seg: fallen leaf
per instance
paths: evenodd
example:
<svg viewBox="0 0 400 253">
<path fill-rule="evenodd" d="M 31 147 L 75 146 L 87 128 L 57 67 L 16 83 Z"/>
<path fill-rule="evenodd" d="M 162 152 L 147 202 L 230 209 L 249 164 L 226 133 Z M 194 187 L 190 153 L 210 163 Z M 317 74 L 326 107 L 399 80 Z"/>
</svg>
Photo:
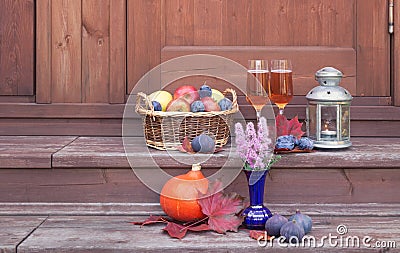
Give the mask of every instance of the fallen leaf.
<svg viewBox="0 0 400 253">
<path fill-rule="evenodd" d="M 168 221 L 168 219 L 164 217 L 160 216 L 149 215 L 151 216 L 145 220 L 141 222 L 131 222 L 132 224 L 137 225 L 143 226 L 146 225 L 157 223 L 167 223 Z"/>
<path fill-rule="evenodd" d="M 181 239 L 186 235 L 187 231 L 206 231 L 210 230 L 209 226 L 207 224 L 203 224 L 196 226 L 186 226 L 172 222 L 168 222 L 166 226 L 163 230 L 167 232 L 171 237 Z"/>
<path fill-rule="evenodd" d="M 250 230 L 249 235 L 252 239 L 258 240 L 262 240 L 267 241 L 271 240 L 271 236 L 267 235 L 267 232 L 263 230 Z"/>
<path fill-rule="evenodd" d="M 201 194 L 198 202 L 201 207 L 204 214 L 208 216 L 208 224 L 210 229 L 215 231 L 219 233 L 225 233 L 228 231 L 232 231 L 237 232 L 239 226 L 243 223 L 243 218 L 237 214 L 244 209 L 244 198 L 239 195 L 235 193 L 226 194 L 222 192 L 222 181 L 216 181 L 210 184 L 207 194 Z"/>
<path fill-rule="evenodd" d="M 277 137 L 285 135 L 292 135 L 294 136 L 298 139 L 302 138 L 301 137 L 304 133 L 301 129 L 303 124 L 298 121 L 298 116 L 295 117 L 289 121 L 284 115 L 278 115 L 276 117 L 276 125 Z"/>
</svg>

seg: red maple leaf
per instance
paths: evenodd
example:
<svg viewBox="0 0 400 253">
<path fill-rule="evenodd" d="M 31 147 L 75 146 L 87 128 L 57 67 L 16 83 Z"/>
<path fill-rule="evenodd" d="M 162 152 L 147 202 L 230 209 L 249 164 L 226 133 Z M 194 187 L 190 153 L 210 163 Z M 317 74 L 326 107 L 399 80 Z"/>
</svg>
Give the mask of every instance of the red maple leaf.
<svg viewBox="0 0 400 253">
<path fill-rule="evenodd" d="M 289 121 L 284 115 L 277 115 L 276 118 L 276 125 L 277 137 L 285 135 L 292 135 L 299 139 L 301 138 L 301 137 L 304 133 L 301 129 L 303 124 L 298 121 L 298 116 L 295 117 Z"/>
<path fill-rule="evenodd" d="M 186 226 L 172 222 L 168 222 L 167 225 L 163 230 L 167 232 L 171 237 L 181 239 L 186 235 L 187 231 L 206 231 L 210 230 L 209 226 L 206 224 L 201 224 L 197 226 Z"/>
<path fill-rule="evenodd" d="M 202 211 L 208 218 L 208 225 L 210 229 L 215 231 L 219 233 L 225 233 L 228 231 L 232 231 L 237 232 L 239 226 L 243 223 L 243 218 L 237 214 L 245 207 L 244 198 L 239 195 L 235 193 L 226 194 L 222 192 L 222 182 L 216 181 L 210 184 L 208 191 L 205 195 L 200 193 L 200 198 L 198 202 L 202 209 Z"/>
</svg>

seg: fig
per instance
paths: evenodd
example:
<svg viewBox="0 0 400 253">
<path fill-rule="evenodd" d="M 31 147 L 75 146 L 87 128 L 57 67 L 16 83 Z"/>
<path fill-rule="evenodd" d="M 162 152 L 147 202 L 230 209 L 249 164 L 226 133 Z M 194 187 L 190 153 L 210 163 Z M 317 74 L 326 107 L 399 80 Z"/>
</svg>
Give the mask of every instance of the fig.
<svg viewBox="0 0 400 253">
<path fill-rule="evenodd" d="M 285 237 L 286 238 L 285 241 L 291 243 L 296 243 L 301 242 L 301 241 L 305 234 L 305 232 L 302 226 L 298 224 L 295 220 L 291 220 L 293 221 L 289 221 L 282 226 L 280 230 L 280 235 Z"/>
<path fill-rule="evenodd" d="M 211 97 L 212 95 L 212 89 L 207 85 L 202 85 L 199 90 L 199 92 L 200 98 L 207 97 Z"/>
<path fill-rule="evenodd" d="M 302 226 L 306 234 L 310 232 L 312 228 L 312 220 L 310 216 L 303 214 L 297 208 L 296 212 L 297 213 L 293 215 L 287 220 L 291 221 L 295 220 L 300 226 Z"/>
<path fill-rule="evenodd" d="M 226 98 L 221 99 L 218 103 L 219 107 L 220 107 L 221 111 L 231 110 L 232 108 L 232 101 L 228 98 L 224 97 Z"/>
<path fill-rule="evenodd" d="M 268 219 L 265 225 L 265 228 L 268 234 L 268 235 L 278 237 L 280 236 L 280 230 L 282 226 L 288 222 L 288 219 L 285 217 L 276 213 L 272 216 L 272 217 Z"/>
<path fill-rule="evenodd" d="M 154 111 L 162 111 L 162 107 L 160 103 L 157 101 L 152 101 L 152 104 L 154 108 Z"/>
</svg>

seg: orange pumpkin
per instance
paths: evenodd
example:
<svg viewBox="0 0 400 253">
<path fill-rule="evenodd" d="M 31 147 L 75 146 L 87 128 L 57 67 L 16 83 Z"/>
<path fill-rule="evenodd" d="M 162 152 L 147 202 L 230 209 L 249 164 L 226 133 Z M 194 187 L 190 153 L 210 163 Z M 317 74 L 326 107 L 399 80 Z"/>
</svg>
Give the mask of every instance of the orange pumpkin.
<svg viewBox="0 0 400 253">
<path fill-rule="evenodd" d="M 197 219 L 201 219 L 205 217 L 201 210 L 201 206 L 197 203 L 198 196 L 198 192 L 205 194 L 208 188 L 208 179 L 204 177 L 203 173 L 200 170 L 201 166 L 197 164 L 192 166 L 192 170 L 185 174 L 179 175 L 168 180 L 162 189 L 160 197 L 160 204 L 166 214 L 173 219 L 184 222 L 192 221 Z"/>
</svg>

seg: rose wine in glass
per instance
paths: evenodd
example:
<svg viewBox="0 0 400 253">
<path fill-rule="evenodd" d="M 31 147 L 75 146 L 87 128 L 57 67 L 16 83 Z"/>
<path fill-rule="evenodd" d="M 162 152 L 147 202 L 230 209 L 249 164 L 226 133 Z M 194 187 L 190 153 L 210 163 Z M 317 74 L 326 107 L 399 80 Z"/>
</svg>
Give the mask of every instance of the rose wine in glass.
<svg viewBox="0 0 400 253">
<path fill-rule="evenodd" d="M 286 105 L 290 102 L 293 97 L 292 68 L 290 60 L 271 60 L 271 79 L 268 88 L 268 92 L 270 100 L 278 106 L 279 110 L 279 114 L 283 115 L 284 109 Z"/>
<path fill-rule="evenodd" d="M 269 100 L 266 91 L 268 87 L 269 77 L 268 62 L 265 60 L 249 60 L 248 75 L 246 89 L 247 89 L 246 100 L 253 106 L 256 111 L 257 115 L 257 120 L 259 120 L 261 114 L 261 110 L 268 101 Z"/>
</svg>

